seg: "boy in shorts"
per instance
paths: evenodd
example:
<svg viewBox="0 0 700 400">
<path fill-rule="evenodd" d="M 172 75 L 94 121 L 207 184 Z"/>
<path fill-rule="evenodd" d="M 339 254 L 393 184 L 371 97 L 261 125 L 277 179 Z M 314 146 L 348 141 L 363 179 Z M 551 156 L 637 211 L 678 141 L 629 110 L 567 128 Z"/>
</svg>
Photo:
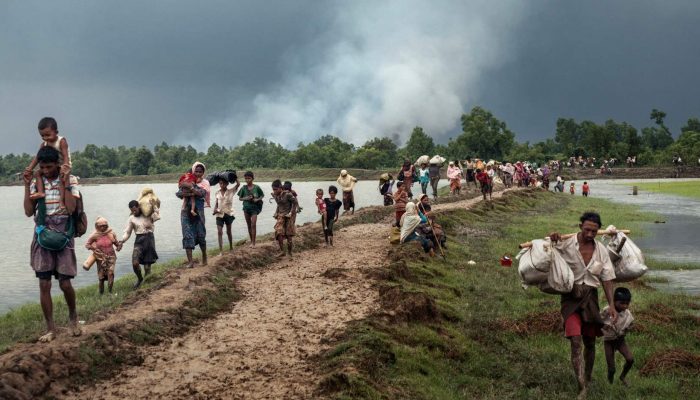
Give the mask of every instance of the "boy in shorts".
<svg viewBox="0 0 700 400">
<path fill-rule="evenodd" d="M 217 231 L 220 254 L 223 254 L 223 227 L 226 226 L 226 231 L 229 244 L 229 250 L 233 249 L 232 233 L 231 229 L 232 223 L 235 219 L 233 205 L 233 198 L 239 186 L 239 182 L 236 182 L 236 186 L 232 189 L 228 188 L 229 182 L 222 178 L 219 182 L 219 189 L 216 194 L 215 198 L 216 198 L 213 210 L 213 214 L 216 218 Z"/>
</svg>

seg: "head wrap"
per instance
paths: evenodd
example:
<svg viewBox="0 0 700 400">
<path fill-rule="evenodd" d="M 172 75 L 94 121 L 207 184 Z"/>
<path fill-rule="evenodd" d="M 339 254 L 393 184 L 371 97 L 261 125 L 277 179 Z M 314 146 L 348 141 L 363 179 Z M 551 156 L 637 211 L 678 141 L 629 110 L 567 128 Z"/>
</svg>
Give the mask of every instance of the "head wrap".
<svg viewBox="0 0 700 400">
<path fill-rule="evenodd" d="M 407 237 L 413 233 L 421 221 L 417 211 L 416 204 L 412 202 L 408 202 L 406 205 L 406 211 L 401 218 L 401 225 L 400 240 L 402 244 Z"/>
<path fill-rule="evenodd" d="M 198 179 L 197 185 L 206 191 L 205 200 L 205 207 L 210 207 L 210 195 L 211 189 L 209 181 L 203 177 Z M 201 166 L 206 173 L 206 165 L 199 161 L 195 161 L 192 167 L 192 173 L 194 173 L 197 166 Z"/>
</svg>

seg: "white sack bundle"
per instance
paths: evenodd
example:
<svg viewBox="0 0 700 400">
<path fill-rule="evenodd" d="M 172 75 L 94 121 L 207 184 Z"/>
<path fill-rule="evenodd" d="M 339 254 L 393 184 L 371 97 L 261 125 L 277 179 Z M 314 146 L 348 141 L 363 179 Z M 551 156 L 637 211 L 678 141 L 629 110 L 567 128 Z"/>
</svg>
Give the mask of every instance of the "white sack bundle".
<svg viewBox="0 0 700 400">
<path fill-rule="evenodd" d="M 623 232 L 618 232 L 607 242 L 607 247 L 610 258 L 613 263 L 616 276 L 615 282 L 628 282 L 641 277 L 649 270 L 645 263 L 644 257 L 638 246 L 627 236 Z M 612 225 L 605 229 L 608 231 L 613 231 L 617 229 Z"/>
</svg>

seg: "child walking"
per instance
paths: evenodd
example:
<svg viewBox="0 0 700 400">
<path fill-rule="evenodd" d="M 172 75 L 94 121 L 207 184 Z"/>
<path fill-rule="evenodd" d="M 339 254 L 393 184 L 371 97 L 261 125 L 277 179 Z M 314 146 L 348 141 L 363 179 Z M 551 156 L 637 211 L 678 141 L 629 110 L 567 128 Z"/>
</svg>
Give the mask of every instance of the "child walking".
<svg viewBox="0 0 700 400">
<path fill-rule="evenodd" d="M 576 183 L 572 182 L 571 181 L 569 190 L 571 195 L 574 195 L 575 193 L 575 184 Z"/>
<path fill-rule="evenodd" d="M 329 198 L 324 198 L 324 203 L 326 207 L 326 220 L 324 232 L 324 236 L 327 244 L 333 245 L 333 231 L 334 223 L 338 221 L 340 209 L 343 205 L 342 201 L 336 199 L 336 197 L 338 190 L 336 186 L 331 185 L 328 190 Z"/>
<path fill-rule="evenodd" d="M 233 205 L 233 198 L 239 186 L 238 181 L 233 189 L 228 189 L 229 183 L 226 179 L 220 179 L 219 184 L 219 189 L 215 196 L 215 203 L 213 213 L 216 219 L 217 231 L 220 254 L 223 254 L 223 227 L 226 226 L 226 230 L 229 246 L 229 250 L 233 250 L 232 233 L 231 229 L 232 223 L 235 219 Z"/>
<path fill-rule="evenodd" d="M 590 188 L 587 182 L 584 182 L 582 186 L 582 194 L 584 197 L 588 197 L 590 190 Z"/>
<path fill-rule="evenodd" d="M 610 383 L 613 383 L 616 370 L 614 356 L 616 351 L 623 355 L 625 362 L 622 373 L 620 374 L 619 378 L 623 385 L 628 385 L 625 379 L 627 374 L 633 366 L 634 360 L 631 352 L 625 341 L 625 336 L 630 329 L 634 319 L 631 313 L 628 309 L 631 301 L 631 294 L 630 290 L 624 287 L 617 287 L 614 292 L 614 306 L 617 312 L 617 319 L 613 322 L 609 314 L 609 308 L 607 305 L 600 314 L 604 324 L 602 328 L 605 354 L 608 371 L 607 375 Z"/>
<path fill-rule="evenodd" d="M 147 218 L 143 213 L 137 200 L 131 200 L 128 205 L 131 214 L 127 222 L 122 238 L 120 242 L 120 246 L 128 240 L 133 232 L 136 236 L 132 254 L 132 263 L 133 271 L 137 278 L 137 281 L 133 288 L 136 289 L 141 285 L 144 279 L 142 275 L 140 265 L 144 265 L 144 272 L 147 277 L 150 273 L 151 269 L 151 265 L 157 261 L 158 257 L 156 250 L 154 232 L 154 222 L 153 217 L 158 214 L 157 208 L 153 202 L 154 212 Z"/>
<path fill-rule="evenodd" d="M 243 203 L 244 218 L 245 218 L 252 247 L 255 247 L 256 241 L 256 233 L 257 217 L 262 210 L 264 193 L 261 188 L 253 183 L 254 179 L 254 174 L 250 170 L 244 173 L 244 177 L 246 184 L 242 186 L 238 193 L 239 198 Z"/>
<path fill-rule="evenodd" d="M 278 205 L 273 216 L 276 220 L 274 228 L 275 232 L 275 236 L 278 242 L 280 250 L 279 258 L 285 257 L 284 244 L 285 238 L 287 242 L 287 249 L 290 260 L 292 258 L 293 244 L 293 238 L 296 233 L 296 228 L 294 223 L 295 219 L 294 217 L 298 209 L 298 203 L 296 198 L 286 186 L 283 186 L 280 180 L 274 180 L 272 184 L 273 197 Z"/>
<path fill-rule="evenodd" d="M 59 190 L 59 209 L 65 209 L 65 187 L 69 186 L 69 179 L 72 165 L 70 152 L 66 138 L 59 135 L 57 121 L 51 117 L 44 117 L 39 122 L 38 127 L 39 133 L 43 141 L 40 145 L 40 149 L 44 147 L 51 147 L 55 149 L 59 152 L 59 159 L 60 171 L 59 175 L 61 183 L 58 188 Z M 36 192 L 30 196 L 31 200 L 45 197 L 45 190 L 41 170 L 37 170 L 36 175 Z M 34 174 L 34 170 L 38 163 L 36 155 L 24 171 L 24 176 L 26 180 L 30 180 Z"/>
<path fill-rule="evenodd" d="M 430 182 L 430 171 L 429 171 L 427 163 L 422 163 L 420 168 L 419 171 L 419 182 L 421 186 L 422 195 L 423 194 L 427 194 L 427 189 L 428 185 Z"/>
<path fill-rule="evenodd" d="M 320 188 L 316 190 L 315 204 L 317 207 L 317 211 L 319 215 L 321 215 L 322 228 L 324 232 L 325 244 L 327 247 L 328 243 L 328 238 L 325 232 L 327 213 L 327 207 L 324 201 L 323 196 L 323 189 Z"/>
<path fill-rule="evenodd" d="M 88 271 L 96 260 L 100 295 L 104 294 L 104 282 L 108 281 L 108 290 L 110 294 L 112 293 L 116 261 L 116 251 L 121 251 L 122 245 L 117 239 L 116 235 L 110 227 L 108 221 L 102 217 L 97 217 L 95 224 L 95 231 L 91 234 L 86 243 L 85 247 L 93 252 L 93 253 L 83 265 L 84 270 Z"/>
</svg>

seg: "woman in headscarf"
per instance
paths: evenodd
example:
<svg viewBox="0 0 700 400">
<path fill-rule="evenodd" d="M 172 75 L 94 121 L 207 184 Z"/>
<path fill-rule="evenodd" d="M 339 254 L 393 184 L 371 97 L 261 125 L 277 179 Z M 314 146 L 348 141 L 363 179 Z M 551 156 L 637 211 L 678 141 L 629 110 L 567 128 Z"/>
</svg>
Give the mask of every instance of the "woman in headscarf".
<svg viewBox="0 0 700 400">
<path fill-rule="evenodd" d="M 450 181 L 450 194 L 454 195 L 455 194 L 460 194 L 461 185 L 462 171 L 455 163 L 454 161 L 450 161 L 447 170 L 447 176 Z"/>
<path fill-rule="evenodd" d="M 195 162 L 192 167 L 192 173 L 195 175 L 197 182 L 192 191 L 186 192 L 179 190 L 176 194 L 177 198 L 191 197 L 195 202 L 196 215 L 192 215 L 188 209 L 182 209 L 180 218 L 183 238 L 183 247 L 186 251 L 189 268 L 194 267 L 192 252 L 196 245 L 200 247 L 202 254 L 202 265 L 207 265 L 206 238 L 205 215 L 204 208 L 209 206 L 210 189 L 209 182 L 204 177 L 206 169 L 205 165 L 200 162 Z"/>
<path fill-rule="evenodd" d="M 427 223 L 427 217 L 419 215 L 417 205 L 410 201 L 406 206 L 406 211 L 401 218 L 401 222 L 400 243 L 406 243 L 412 241 L 418 241 L 422 246 L 424 251 L 434 257 L 435 253 L 433 247 L 433 242 L 427 238 L 417 233 L 417 229 L 421 223 Z"/>
<path fill-rule="evenodd" d="M 343 193 L 343 205 L 345 212 L 352 210 L 350 214 L 354 214 L 354 209 L 355 207 L 353 190 L 356 183 L 357 179 L 351 175 L 345 170 L 341 170 L 340 176 L 337 178 L 337 182 L 340 186 Z"/>
<path fill-rule="evenodd" d="M 415 168 L 413 164 L 409 160 L 405 160 L 402 167 L 401 171 L 399 173 L 399 180 L 402 180 L 404 183 L 404 189 L 407 193 L 409 198 L 412 198 L 412 190 L 411 190 L 413 182 L 413 176 L 415 173 Z M 403 177 L 403 179 L 400 178 Z"/>
</svg>

